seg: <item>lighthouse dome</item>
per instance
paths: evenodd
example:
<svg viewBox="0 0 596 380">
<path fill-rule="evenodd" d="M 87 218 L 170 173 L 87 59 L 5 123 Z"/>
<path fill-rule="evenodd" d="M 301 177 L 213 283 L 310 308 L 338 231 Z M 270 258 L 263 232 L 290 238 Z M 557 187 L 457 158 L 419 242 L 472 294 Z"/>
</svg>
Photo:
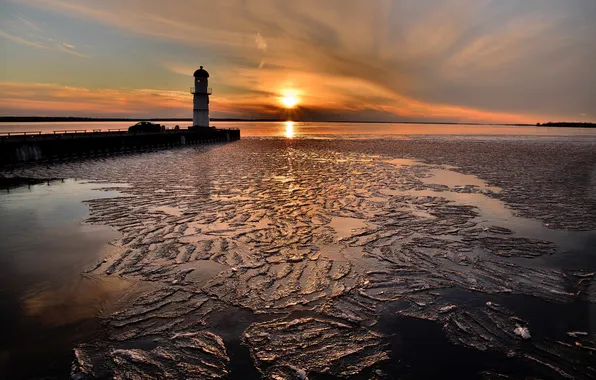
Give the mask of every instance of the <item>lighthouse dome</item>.
<svg viewBox="0 0 596 380">
<path fill-rule="evenodd" d="M 203 78 L 207 78 L 209 77 L 209 73 L 205 70 L 204 71 L 203 66 L 200 66 L 200 68 L 194 72 L 193 76 L 196 78 L 199 77 Z"/>
</svg>

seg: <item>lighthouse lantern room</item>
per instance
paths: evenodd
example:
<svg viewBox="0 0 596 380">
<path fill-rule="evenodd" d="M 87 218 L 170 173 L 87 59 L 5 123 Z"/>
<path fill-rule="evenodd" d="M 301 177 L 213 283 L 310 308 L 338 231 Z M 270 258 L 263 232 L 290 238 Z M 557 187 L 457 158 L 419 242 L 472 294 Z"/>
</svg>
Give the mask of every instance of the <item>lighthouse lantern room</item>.
<svg viewBox="0 0 596 380">
<path fill-rule="evenodd" d="M 200 68 L 194 72 L 194 86 L 190 88 L 193 95 L 193 127 L 209 127 L 209 97 L 212 93 L 211 88 L 208 87 L 208 83 L 209 73 L 200 66 Z"/>
</svg>

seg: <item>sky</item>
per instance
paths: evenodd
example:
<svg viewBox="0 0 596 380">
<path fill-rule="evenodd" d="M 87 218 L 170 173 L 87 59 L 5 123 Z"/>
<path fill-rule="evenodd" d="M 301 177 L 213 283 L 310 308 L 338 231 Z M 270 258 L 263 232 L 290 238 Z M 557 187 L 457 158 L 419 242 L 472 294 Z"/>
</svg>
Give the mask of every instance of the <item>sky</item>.
<svg viewBox="0 0 596 380">
<path fill-rule="evenodd" d="M 142 118 L 192 117 L 192 74 L 201 64 L 210 72 L 209 85 L 212 89 L 211 117 L 258 118 L 288 118 L 299 120 L 437 121 L 452 122 L 530 123 L 549 121 L 596 121 L 596 0 L 253 0 L 0 0 L 0 115 L 121 117 Z M 283 108 L 283 96 L 294 96 L 299 103 L 291 109 Z"/>
</svg>

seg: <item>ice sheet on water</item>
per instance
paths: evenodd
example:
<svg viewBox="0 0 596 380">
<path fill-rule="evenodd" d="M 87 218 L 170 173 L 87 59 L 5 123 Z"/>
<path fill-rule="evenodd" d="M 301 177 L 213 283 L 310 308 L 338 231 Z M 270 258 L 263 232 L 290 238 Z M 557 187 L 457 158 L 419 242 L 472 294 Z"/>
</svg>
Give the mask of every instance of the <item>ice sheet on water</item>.
<svg viewBox="0 0 596 380">
<path fill-rule="evenodd" d="M 214 379 L 225 378 L 227 374 L 226 366 L 229 361 L 223 342 L 218 336 L 208 332 L 196 332 L 198 333 L 178 334 L 170 337 L 168 346 L 158 346 L 150 350 L 134 349 L 116 349 L 111 351 L 110 358 L 114 364 L 113 369 L 113 376 L 117 379 L 127 379 L 136 378 L 153 379 L 176 378 L 191 378 Z"/>
<path fill-rule="evenodd" d="M 531 337 L 531 335 L 529 329 L 526 327 L 524 327 L 517 325 L 515 329 L 514 328 L 514 333 L 524 339 L 530 339 Z"/>
<path fill-rule="evenodd" d="M 387 344 L 382 335 L 363 328 L 324 319 L 310 318 L 285 318 L 269 322 L 254 324 L 245 332 L 244 337 L 259 368 L 268 374 L 272 370 L 269 366 L 274 365 L 273 371 L 279 371 L 281 366 L 288 368 L 296 368 L 301 369 L 308 373 L 326 374 L 345 377 L 356 374 L 389 358 L 386 348 Z"/>
<path fill-rule="evenodd" d="M 461 336 L 458 323 L 474 333 L 459 343 L 485 350 L 514 349 L 520 343 L 506 314 L 494 310 L 468 311 L 442 291 L 452 288 L 488 294 L 514 293 L 538 297 L 554 302 L 594 301 L 594 277 L 585 272 L 569 273 L 543 260 L 560 252 L 556 242 L 534 236 L 548 229 L 516 216 L 497 198 L 511 199 L 511 194 L 525 195 L 524 212 L 532 214 L 525 189 L 517 189 L 514 181 L 502 182 L 503 192 L 494 189 L 496 174 L 510 169 L 486 161 L 479 170 L 494 180 L 485 182 L 466 176 L 464 186 L 441 182 L 437 174 L 463 178 L 451 171 L 468 172 L 477 167 L 471 158 L 457 169 L 431 163 L 401 162 L 396 166 L 387 163 L 392 157 L 353 151 L 344 146 L 304 141 L 289 144 L 273 141 L 242 141 L 235 144 L 126 157 L 95 163 L 90 161 L 58 165 L 42 169 L 23 169 L 30 176 L 83 177 L 130 183 L 130 187 L 121 189 L 130 196 L 89 201 L 92 215 L 88 222 L 109 224 L 122 233 L 117 253 L 90 270 L 93 274 L 117 276 L 154 283 L 158 289 L 110 318 L 110 340 L 124 344 L 146 337 L 165 337 L 175 333 L 203 331 L 213 311 L 238 304 L 262 315 L 308 308 L 319 316 L 303 324 L 304 332 L 318 326 L 326 332 L 341 331 L 375 344 L 362 349 L 365 354 L 335 359 L 327 371 L 308 361 L 292 343 L 273 340 L 284 356 L 275 359 L 269 374 L 291 373 L 292 369 L 345 375 L 367 363 L 376 363 L 384 354 L 382 339 L 367 329 L 378 320 L 380 305 L 397 300 L 408 300 L 413 306 L 407 313 L 449 323 L 448 335 Z M 248 331 L 282 329 L 290 342 L 304 333 L 285 329 L 289 320 L 275 325 L 253 325 Z M 262 340 L 246 338 L 253 355 L 266 353 Z M 484 320 L 491 328 L 484 343 L 477 333 Z M 192 276 L 201 263 L 212 263 L 204 275 Z M 157 353 L 144 349 L 138 354 L 155 361 Z M 552 364 L 550 356 L 535 355 L 536 359 Z M 573 213 L 574 220 L 589 221 L 584 214 Z M 335 325 L 324 318 L 333 318 L 346 323 Z M 255 356 L 257 366 L 266 372 L 261 360 Z M 390 153 L 399 151 L 393 144 L 385 150 Z M 349 343 L 329 338 L 340 347 Z M 561 215 L 550 218 L 562 223 Z M 349 222 L 339 229 L 338 221 Z M 128 362 L 126 354 L 117 357 Z M 384 149 L 372 144 L 369 149 Z"/>
<path fill-rule="evenodd" d="M 206 284 L 205 291 L 224 301 L 246 307 L 258 312 L 271 309 L 281 309 L 298 305 L 305 305 L 318 300 L 325 300 L 336 297 L 354 288 L 357 282 L 357 278 L 350 263 L 319 259 L 315 261 L 308 260 L 290 261 L 271 263 L 263 263 L 257 266 L 241 266 L 232 270 L 222 273 Z"/>
<path fill-rule="evenodd" d="M 176 286 L 171 286 L 151 291 L 136 300 L 127 308 L 120 312 L 114 313 L 109 320 L 108 329 L 110 340 L 115 341 L 125 341 L 147 337 L 158 337 L 166 334 L 177 333 L 184 331 L 192 331 L 203 328 L 207 323 L 205 318 L 213 312 L 221 310 L 224 306 L 222 302 L 199 291 L 189 291 L 186 287 Z"/>
<path fill-rule="evenodd" d="M 151 379 L 182 378 L 215 379 L 225 378 L 228 374 L 227 366 L 229 361 L 223 342 L 218 335 L 205 331 L 177 334 L 156 340 L 155 347 L 150 349 L 142 348 L 116 348 L 102 347 L 101 351 L 97 347 L 84 346 L 76 350 L 76 356 L 72 366 L 71 377 L 78 379 L 104 378 L 125 379 Z M 88 353 L 97 364 L 92 366 Z"/>
</svg>

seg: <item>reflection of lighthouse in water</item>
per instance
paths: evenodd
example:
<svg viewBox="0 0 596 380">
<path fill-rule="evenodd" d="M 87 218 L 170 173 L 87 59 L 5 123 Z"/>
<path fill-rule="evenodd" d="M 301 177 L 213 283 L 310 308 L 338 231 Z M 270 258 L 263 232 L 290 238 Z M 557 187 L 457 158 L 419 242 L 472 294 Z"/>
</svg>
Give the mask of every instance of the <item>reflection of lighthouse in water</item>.
<svg viewBox="0 0 596 380">
<path fill-rule="evenodd" d="M 211 88 L 208 87 L 208 83 L 209 73 L 200 66 L 200 68 L 194 72 L 194 85 L 191 89 L 191 93 L 193 94 L 193 126 L 197 127 L 209 127 L 209 97 L 212 93 Z"/>
</svg>

